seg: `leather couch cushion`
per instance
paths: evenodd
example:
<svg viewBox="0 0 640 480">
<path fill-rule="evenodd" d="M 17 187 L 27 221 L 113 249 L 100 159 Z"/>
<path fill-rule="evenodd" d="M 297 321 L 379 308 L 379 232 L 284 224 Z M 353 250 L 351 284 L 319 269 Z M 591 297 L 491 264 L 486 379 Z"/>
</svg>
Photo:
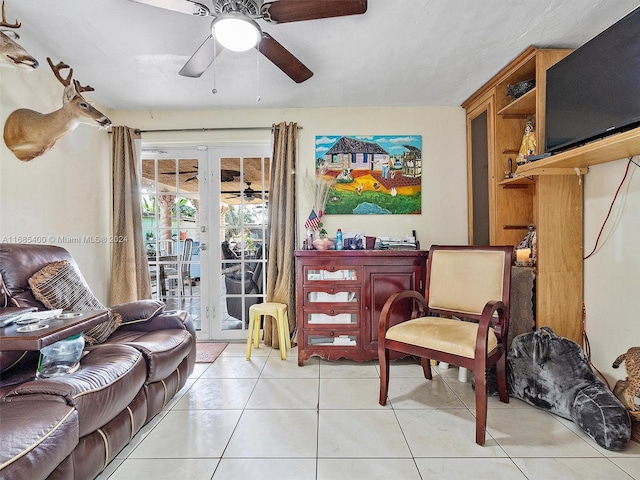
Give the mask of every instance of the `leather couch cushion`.
<svg viewBox="0 0 640 480">
<path fill-rule="evenodd" d="M 78 411 L 79 433 L 81 437 L 101 428 L 126 408 L 136 396 L 144 384 L 146 377 L 146 366 L 142 354 L 132 347 L 125 345 L 104 344 L 89 348 L 88 352 L 81 360 L 79 370 L 74 373 L 47 379 L 38 379 L 16 385 L 5 394 L 5 401 L 33 403 L 29 400 L 47 400 L 52 403 L 59 402 L 75 407 Z"/>
<path fill-rule="evenodd" d="M 123 343 L 133 347 L 144 355 L 147 365 L 147 384 L 162 380 L 176 370 L 180 364 L 188 355 L 193 346 L 193 337 L 187 330 L 169 329 L 147 332 L 142 331 L 120 330 L 116 331 L 110 338 L 108 342 L 114 342 Z"/>
<path fill-rule="evenodd" d="M 79 435 L 78 413 L 72 406 L 62 403 L 35 400 L 30 402 L 0 403 L 2 428 L 0 430 L 0 478 L 18 480 L 23 479 L 46 478 L 65 458 L 69 456 L 78 443 Z"/>
</svg>

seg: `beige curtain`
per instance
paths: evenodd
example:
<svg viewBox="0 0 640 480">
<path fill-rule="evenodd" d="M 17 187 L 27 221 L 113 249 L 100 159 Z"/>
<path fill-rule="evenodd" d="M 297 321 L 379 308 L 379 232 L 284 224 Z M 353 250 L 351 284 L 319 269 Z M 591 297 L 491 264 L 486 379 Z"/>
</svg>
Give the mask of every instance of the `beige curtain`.
<svg viewBox="0 0 640 480">
<path fill-rule="evenodd" d="M 110 295 L 110 306 L 135 300 L 151 298 L 150 277 L 142 233 L 141 191 L 135 142 L 139 137 L 131 128 L 124 126 L 113 126 L 112 131 L 113 210 L 113 231 L 114 241 L 112 245 Z"/>
<path fill-rule="evenodd" d="M 283 123 L 272 126 L 273 148 L 269 198 L 268 223 L 268 247 L 269 245 L 267 272 L 267 301 L 283 303 L 288 306 L 288 313 L 290 332 L 294 333 L 296 324 L 295 269 L 294 253 L 297 243 L 295 175 L 298 135 L 297 123 Z M 264 344 L 278 348 L 278 337 L 275 325 L 270 317 L 265 317 L 264 334 Z"/>
</svg>

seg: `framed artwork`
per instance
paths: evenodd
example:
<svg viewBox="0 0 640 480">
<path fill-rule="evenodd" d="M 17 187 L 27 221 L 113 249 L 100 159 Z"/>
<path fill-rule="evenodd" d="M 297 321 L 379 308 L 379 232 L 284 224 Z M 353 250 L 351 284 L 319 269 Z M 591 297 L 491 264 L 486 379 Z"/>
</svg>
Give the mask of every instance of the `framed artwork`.
<svg viewBox="0 0 640 480">
<path fill-rule="evenodd" d="M 323 178 L 332 183 L 323 213 L 328 214 L 421 214 L 422 140 L 421 135 L 388 135 L 354 136 L 325 135 L 316 137 L 316 155 L 315 166 L 316 176 Z"/>
</svg>

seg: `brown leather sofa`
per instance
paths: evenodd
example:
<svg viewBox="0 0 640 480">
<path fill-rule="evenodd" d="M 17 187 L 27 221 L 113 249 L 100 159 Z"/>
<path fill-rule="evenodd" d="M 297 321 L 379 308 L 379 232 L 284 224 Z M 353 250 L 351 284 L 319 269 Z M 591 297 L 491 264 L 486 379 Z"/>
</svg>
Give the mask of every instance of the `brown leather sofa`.
<svg viewBox="0 0 640 480">
<path fill-rule="evenodd" d="M 140 429 L 158 413 L 185 384 L 194 367 L 196 338 L 193 323 L 186 311 L 164 311 L 164 304 L 150 300 L 144 300 L 111 307 L 122 316 L 123 322 L 104 343 L 86 346 L 77 372 L 54 378 L 39 379 L 34 376 L 39 352 L 0 350 L 0 479 L 86 480 L 95 478 Z M 10 308 L 35 306 L 40 310 L 47 310 L 33 295 L 27 279 L 51 262 L 66 260 L 77 266 L 70 254 L 61 247 L 45 245 L 0 244 L 0 307 Z"/>
</svg>

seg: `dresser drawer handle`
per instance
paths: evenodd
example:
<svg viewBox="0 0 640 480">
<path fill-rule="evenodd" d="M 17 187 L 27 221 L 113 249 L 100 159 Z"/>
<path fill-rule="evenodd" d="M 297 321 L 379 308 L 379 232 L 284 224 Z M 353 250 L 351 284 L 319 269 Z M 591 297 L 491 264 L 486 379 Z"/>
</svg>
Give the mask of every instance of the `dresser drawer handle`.
<svg viewBox="0 0 640 480">
<path fill-rule="evenodd" d="M 334 335 L 336 334 L 332 331 L 328 334 L 332 337 L 336 336 Z"/>
</svg>

